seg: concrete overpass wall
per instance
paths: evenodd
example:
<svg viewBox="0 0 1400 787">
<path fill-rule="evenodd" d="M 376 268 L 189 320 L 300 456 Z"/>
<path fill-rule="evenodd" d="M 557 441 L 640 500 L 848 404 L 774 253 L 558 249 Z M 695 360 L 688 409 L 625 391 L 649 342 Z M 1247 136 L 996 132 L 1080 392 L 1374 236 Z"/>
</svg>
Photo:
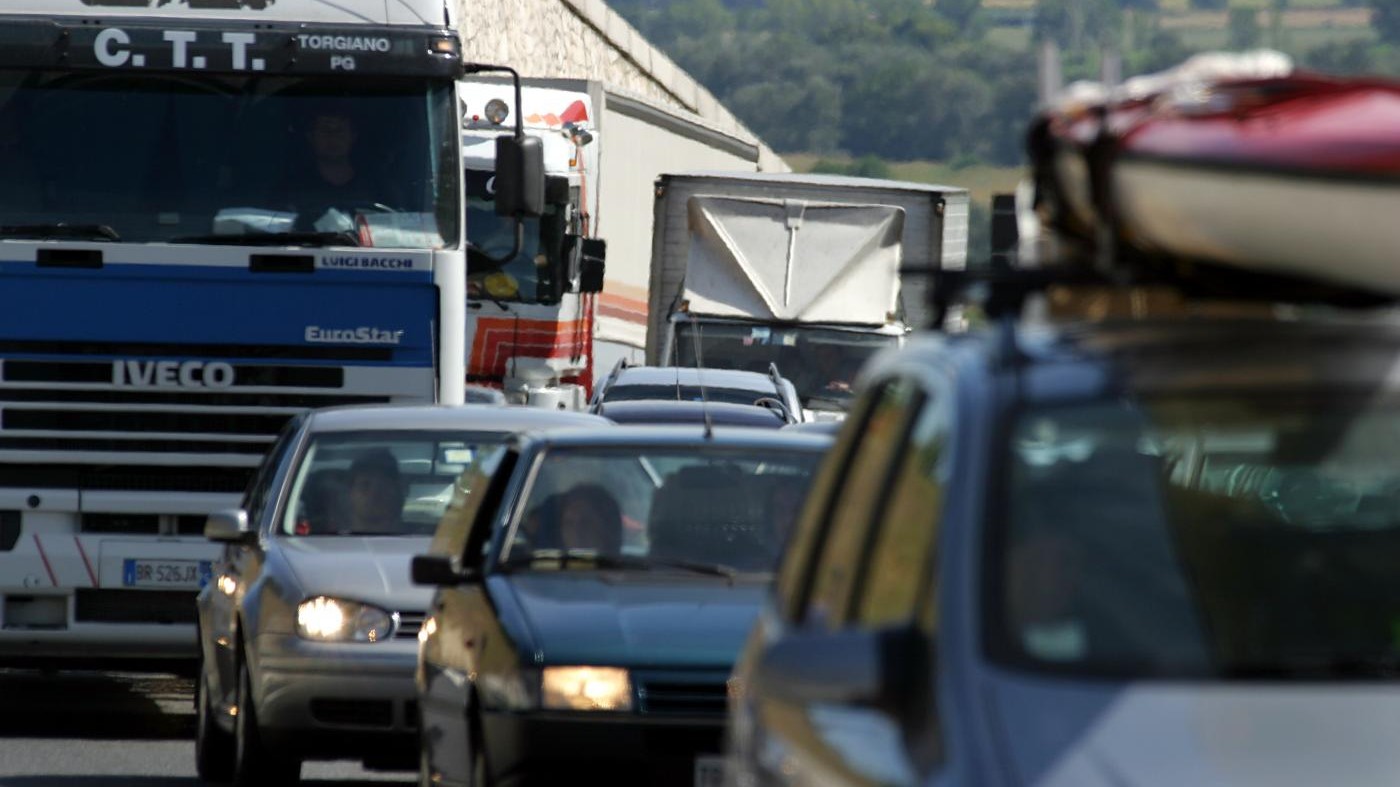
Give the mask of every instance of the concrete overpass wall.
<svg viewBox="0 0 1400 787">
<path fill-rule="evenodd" d="M 759 167 L 768 171 L 787 171 L 787 165 L 707 91 L 601 0 L 460 0 L 459 20 L 466 60 L 510 65 L 528 77 L 561 78 L 597 80 L 649 102 L 693 113 L 703 123 L 760 146 Z"/>
</svg>

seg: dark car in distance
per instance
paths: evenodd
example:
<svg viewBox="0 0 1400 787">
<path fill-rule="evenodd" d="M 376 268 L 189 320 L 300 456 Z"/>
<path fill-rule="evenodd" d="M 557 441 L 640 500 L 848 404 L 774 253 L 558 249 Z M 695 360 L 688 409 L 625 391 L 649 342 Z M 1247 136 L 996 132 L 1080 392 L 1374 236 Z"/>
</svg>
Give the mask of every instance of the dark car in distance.
<svg viewBox="0 0 1400 787">
<path fill-rule="evenodd" d="M 773 430 L 658 427 L 618 428 L 522 436 L 507 450 L 485 493 L 453 498 L 436 533 L 430 554 L 414 558 L 414 580 L 440 586 L 421 634 L 418 679 L 423 784 L 482 785 L 587 783 L 713 785 L 722 778 L 719 755 L 729 673 L 763 599 L 775 562 L 828 439 Z"/>
</svg>

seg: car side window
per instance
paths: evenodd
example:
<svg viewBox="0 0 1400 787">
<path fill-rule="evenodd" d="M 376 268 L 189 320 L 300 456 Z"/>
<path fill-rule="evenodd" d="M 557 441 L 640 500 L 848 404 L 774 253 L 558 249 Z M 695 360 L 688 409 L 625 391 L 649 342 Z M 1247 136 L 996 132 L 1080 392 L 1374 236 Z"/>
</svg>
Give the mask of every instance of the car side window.
<svg viewBox="0 0 1400 787">
<path fill-rule="evenodd" d="M 937 390 L 924 398 L 924 403 L 896 469 L 890 493 L 878 523 L 869 557 L 862 567 L 855 622 L 863 627 L 878 628 L 914 623 L 932 634 L 936 627 L 937 596 L 936 547 L 940 529 L 946 484 L 948 445 L 952 429 L 951 396 Z"/>
<path fill-rule="evenodd" d="M 907 440 L 909 422 L 918 409 L 920 394 L 911 382 L 901 379 L 885 385 L 876 393 L 873 406 L 829 510 L 827 529 L 803 617 L 809 623 L 836 627 L 847 621 L 856 584 L 858 568 L 863 560 L 872 527 L 882 503 L 886 499 L 893 469 Z"/>
<path fill-rule="evenodd" d="M 260 525 L 268 503 L 275 498 L 271 482 L 275 477 L 278 469 L 295 443 L 295 437 L 302 425 L 302 418 L 292 418 L 284 427 L 257 470 L 244 496 L 243 507 L 247 513 L 249 523 L 256 527 Z"/>
<path fill-rule="evenodd" d="M 779 609 L 784 618 L 791 620 L 799 618 L 816 553 L 820 548 L 827 519 L 826 511 L 855 449 L 860 446 L 865 424 L 873 409 L 873 396 L 865 396 L 855 401 L 842 428 L 817 471 L 782 558 L 775 582 L 775 595 Z"/>
</svg>

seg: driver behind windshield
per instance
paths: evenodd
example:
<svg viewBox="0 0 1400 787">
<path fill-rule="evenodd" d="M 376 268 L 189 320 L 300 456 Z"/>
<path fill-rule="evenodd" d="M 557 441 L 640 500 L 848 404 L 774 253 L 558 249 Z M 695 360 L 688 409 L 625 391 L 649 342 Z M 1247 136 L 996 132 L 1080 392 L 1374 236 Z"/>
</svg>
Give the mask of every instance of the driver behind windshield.
<svg viewBox="0 0 1400 787">
<path fill-rule="evenodd" d="M 809 379 L 805 389 L 809 394 L 819 396 L 823 393 L 849 396 L 852 390 L 852 382 L 855 372 L 846 361 L 842 349 L 834 345 L 822 343 L 813 343 L 808 346 L 813 350 L 809 355 L 809 363 L 803 364 Z"/>
<path fill-rule="evenodd" d="M 349 520 L 344 532 L 364 534 L 384 534 L 400 532 L 405 497 L 397 460 L 387 449 L 379 448 L 364 453 L 352 463 L 349 473 Z"/>
<path fill-rule="evenodd" d="M 541 548 L 557 548 L 567 550 L 591 550 L 603 554 L 620 555 L 622 544 L 622 517 L 618 503 L 606 489 L 596 484 L 587 484 L 574 487 L 562 495 L 554 509 L 553 522 L 546 524 L 542 536 Z"/>
<path fill-rule="evenodd" d="M 296 226 L 301 231 L 338 232 L 355 230 L 355 214 L 366 208 L 390 201 L 382 184 L 356 158 L 358 138 L 356 123 L 348 109 L 336 104 L 322 104 L 308 114 L 303 131 L 307 154 L 299 173 L 288 182 L 285 193 L 297 215 Z"/>
</svg>

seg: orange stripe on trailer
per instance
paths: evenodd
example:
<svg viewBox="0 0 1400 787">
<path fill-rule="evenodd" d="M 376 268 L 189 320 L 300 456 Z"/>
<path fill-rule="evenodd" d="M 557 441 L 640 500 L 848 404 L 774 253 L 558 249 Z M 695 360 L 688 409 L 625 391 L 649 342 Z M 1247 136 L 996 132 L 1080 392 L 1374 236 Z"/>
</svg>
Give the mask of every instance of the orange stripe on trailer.
<svg viewBox="0 0 1400 787">
<path fill-rule="evenodd" d="M 649 312 L 649 306 L 647 301 L 617 294 L 604 292 L 599 299 L 599 305 L 619 309 L 629 310 L 641 314 L 644 319 Z"/>
<path fill-rule="evenodd" d="M 641 325 L 645 326 L 647 322 L 646 312 L 639 313 L 632 311 L 611 307 L 605 304 L 598 305 L 598 313 L 603 316 Z"/>
</svg>

